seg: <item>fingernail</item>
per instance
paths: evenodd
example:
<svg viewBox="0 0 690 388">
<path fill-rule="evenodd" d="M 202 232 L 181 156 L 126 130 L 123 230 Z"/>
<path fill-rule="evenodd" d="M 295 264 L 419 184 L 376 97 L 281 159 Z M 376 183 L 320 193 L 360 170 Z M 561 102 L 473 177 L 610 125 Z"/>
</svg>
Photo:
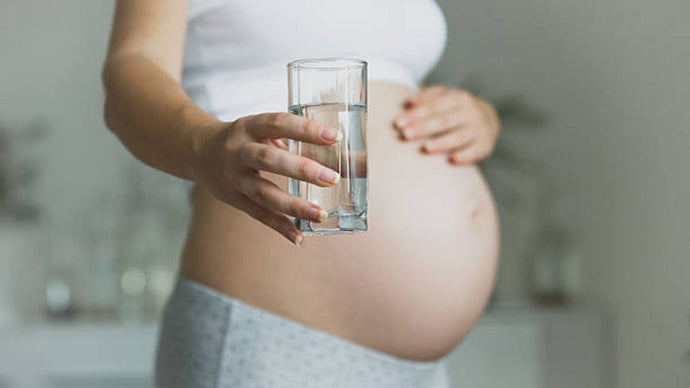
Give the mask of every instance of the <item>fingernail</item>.
<svg viewBox="0 0 690 388">
<path fill-rule="evenodd" d="M 322 169 L 318 177 L 321 181 L 329 183 L 337 183 L 340 179 L 340 175 L 334 171 L 329 169 Z"/>
<path fill-rule="evenodd" d="M 300 235 L 295 238 L 294 243 L 296 247 L 300 247 L 301 244 L 303 240 L 303 236 L 301 235 Z"/>
<path fill-rule="evenodd" d="M 340 140 L 342 137 L 342 133 L 341 133 L 335 129 L 329 126 L 323 126 L 321 130 L 320 136 L 324 139 L 329 141 Z"/>
<path fill-rule="evenodd" d="M 324 222 L 327 220 L 328 216 L 328 212 L 327 212 L 319 207 L 312 207 L 308 212 L 309 219 L 313 221 L 320 222 Z"/>
<path fill-rule="evenodd" d="M 415 130 L 411 128 L 407 128 L 402 131 L 403 133 L 404 138 L 408 140 L 413 138 L 413 137 L 415 134 Z"/>
<path fill-rule="evenodd" d="M 429 151 L 433 151 L 435 148 L 435 143 L 430 141 L 428 141 L 423 144 L 423 146 L 424 150 Z"/>
<path fill-rule="evenodd" d="M 403 116 L 399 116 L 399 117 L 395 119 L 394 123 L 396 127 L 401 128 L 402 128 L 409 123 L 409 119 L 407 117 Z"/>
</svg>

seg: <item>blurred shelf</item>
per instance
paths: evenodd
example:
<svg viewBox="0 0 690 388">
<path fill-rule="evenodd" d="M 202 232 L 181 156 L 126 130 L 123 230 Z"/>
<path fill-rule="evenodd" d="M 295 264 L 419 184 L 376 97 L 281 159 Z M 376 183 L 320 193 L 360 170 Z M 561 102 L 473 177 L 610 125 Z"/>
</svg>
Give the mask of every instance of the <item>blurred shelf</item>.
<svg viewBox="0 0 690 388">
<path fill-rule="evenodd" d="M 490 306 L 482 316 L 481 321 L 489 322 L 506 320 L 511 321 L 539 319 L 544 319 L 550 317 L 556 318 L 565 316 L 572 317 L 599 316 L 606 316 L 609 314 L 608 309 L 603 306 L 593 302 L 581 303 L 562 306 L 542 306 L 527 302 L 522 303 L 498 304 Z"/>
<path fill-rule="evenodd" d="M 449 356 L 448 361 L 452 381 L 456 387 L 491 388 L 507 387 L 516 388 L 609 388 L 613 386 L 613 358 L 612 327 L 608 312 L 603 308 L 594 304 L 588 305 L 576 305 L 566 308 L 545 308 L 526 305 L 495 306 L 484 315 L 460 346 Z"/>
<path fill-rule="evenodd" d="M 561 388 L 579 387 L 598 388 L 606 387 L 608 362 L 605 351 L 608 346 L 608 320 L 605 313 L 596 307 L 580 306 L 570 309 L 546 309 L 529 306 L 495 306 L 483 316 L 461 346 L 449 356 L 448 362 L 454 385 L 459 387 L 490 388 L 498 387 Z M 58 321 L 37 323 L 0 329 L 0 388 L 71 388 L 151 387 L 154 353 L 157 336 L 157 325 L 153 323 L 124 325 L 116 322 Z"/>
<path fill-rule="evenodd" d="M 26 326 L 0 329 L 0 380 L 2 388 L 31 388 L 84 387 L 102 388 L 109 387 L 152 387 L 151 370 L 157 333 L 157 327 L 153 324 L 126 326 L 113 323 L 82 323 L 52 322 Z"/>
</svg>

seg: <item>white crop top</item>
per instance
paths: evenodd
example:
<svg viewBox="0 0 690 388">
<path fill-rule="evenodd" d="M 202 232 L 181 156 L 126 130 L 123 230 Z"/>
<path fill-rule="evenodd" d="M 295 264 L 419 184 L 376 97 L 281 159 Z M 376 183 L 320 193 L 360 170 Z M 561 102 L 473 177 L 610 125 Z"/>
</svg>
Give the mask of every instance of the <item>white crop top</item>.
<svg viewBox="0 0 690 388">
<path fill-rule="evenodd" d="M 369 79 L 396 82 L 414 88 L 427 74 L 441 56 L 446 42 L 446 25 L 442 12 L 434 0 L 191 0 L 184 56 L 183 87 L 193 101 L 203 109 L 222 120 L 229 121 L 245 115 L 267 112 L 287 111 L 287 63 L 295 59 L 321 57 L 349 57 L 367 60 Z"/>
</svg>

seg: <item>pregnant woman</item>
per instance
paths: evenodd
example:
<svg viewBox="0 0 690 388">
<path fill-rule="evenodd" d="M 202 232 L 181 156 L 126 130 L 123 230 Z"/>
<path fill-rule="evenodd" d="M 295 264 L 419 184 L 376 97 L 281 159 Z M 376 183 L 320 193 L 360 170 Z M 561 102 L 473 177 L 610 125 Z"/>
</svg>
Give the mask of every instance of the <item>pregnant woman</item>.
<svg viewBox="0 0 690 388">
<path fill-rule="evenodd" d="M 497 218 L 490 193 L 475 163 L 492 151 L 499 123 L 491 105 L 463 90 L 441 87 L 416 87 L 440 57 L 446 41 L 444 16 L 433 0 L 264 0 L 119 0 L 103 77 L 107 96 L 105 115 L 108 126 L 137 158 L 149 165 L 192 182 L 193 215 L 181 263 L 181 273 L 163 315 L 156 365 L 156 384 L 160 387 L 449 387 L 443 358 L 464 338 L 482 312 L 492 287 L 498 256 Z M 286 64 L 294 59 L 311 57 L 354 57 L 369 62 L 369 115 L 367 133 L 369 156 L 369 231 L 359 234 L 303 238 L 287 216 L 318 222 L 324 209 L 286 193 L 288 176 L 328 188 L 337 178 L 331 169 L 282 149 L 282 138 L 326 145 L 337 142 L 337 132 L 323 124 L 285 113 L 287 106 Z"/>
</svg>

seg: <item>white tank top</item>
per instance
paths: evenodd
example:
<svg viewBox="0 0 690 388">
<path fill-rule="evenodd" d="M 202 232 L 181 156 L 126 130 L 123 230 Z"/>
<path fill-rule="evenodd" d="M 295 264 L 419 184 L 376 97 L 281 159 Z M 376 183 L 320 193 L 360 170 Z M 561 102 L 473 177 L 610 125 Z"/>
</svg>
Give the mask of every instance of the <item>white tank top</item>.
<svg viewBox="0 0 690 388">
<path fill-rule="evenodd" d="M 295 59 L 321 57 L 350 57 L 366 60 L 369 64 L 368 74 L 370 81 L 378 80 L 399 83 L 414 88 L 424 78 L 441 56 L 446 42 L 446 25 L 442 12 L 433 0 L 191 0 L 184 58 L 183 87 L 193 101 L 203 109 L 222 120 L 229 121 L 246 115 L 267 112 L 287 111 L 287 63 Z"/>
</svg>

